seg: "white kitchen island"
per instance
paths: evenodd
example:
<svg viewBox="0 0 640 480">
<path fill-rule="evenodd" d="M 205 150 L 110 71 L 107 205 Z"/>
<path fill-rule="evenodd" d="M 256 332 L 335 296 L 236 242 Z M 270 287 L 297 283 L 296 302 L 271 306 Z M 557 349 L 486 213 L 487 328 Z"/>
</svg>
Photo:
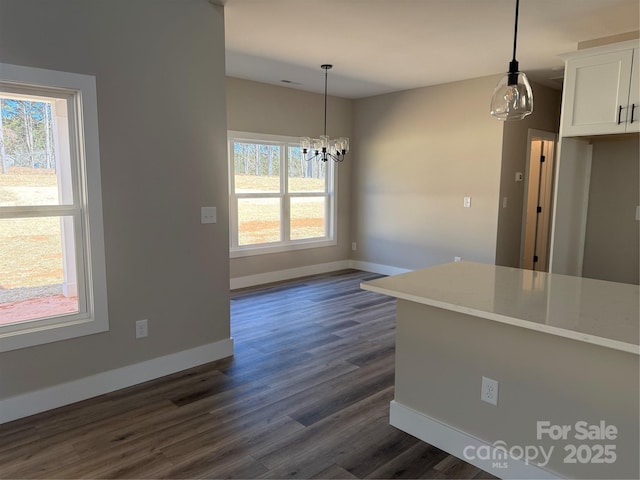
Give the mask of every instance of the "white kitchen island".
<svg viewBox="0 0 640 480">
<path fill-rule="evenodd" d="M 466 262 L 438 266 L 363 283 L 361 288 L 397 298 L 396 388 L 390 416 L 392 425 L 502 478 L 639 478 L 638 456 L 639 446 L 639 286 Z M 499 382 L 496 406 L 480 400 L 482 376 Z"/>
</svg>

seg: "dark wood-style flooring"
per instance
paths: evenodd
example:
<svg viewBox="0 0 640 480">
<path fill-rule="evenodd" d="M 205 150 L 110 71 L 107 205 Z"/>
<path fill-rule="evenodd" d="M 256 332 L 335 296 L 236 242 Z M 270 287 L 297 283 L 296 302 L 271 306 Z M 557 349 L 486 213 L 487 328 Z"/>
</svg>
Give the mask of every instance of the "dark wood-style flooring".
<svg viewBox="0 0 640 480">
<path fill-rule="evenodd" d="M 393 399 L 395 299 L 360 290 L 359 283 L 378 276 L 351 270 L 235 292 L 231 304 L 235 356 L 136 386 L 0 426 L 0 478 L 416 478 L 495 478 L 480 470 L 388 425 L 389 402 Z"/>
</svg>

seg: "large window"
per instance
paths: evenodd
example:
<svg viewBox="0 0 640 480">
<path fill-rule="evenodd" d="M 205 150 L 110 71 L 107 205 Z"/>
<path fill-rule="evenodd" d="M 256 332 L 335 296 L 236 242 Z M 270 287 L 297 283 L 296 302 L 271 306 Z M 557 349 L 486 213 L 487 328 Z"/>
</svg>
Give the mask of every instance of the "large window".
<svg viewBox="0 0 640 480">
<path fill-rule="evenodd" d="M 10 65 L 0 64 L 0 352 L 103 331 L 108 329 L 98 149 L 95 79 L 88 76 Z"/>
<path fill-rule="evenodd" d="M 335 245 L 335 168 L 333 163 L 303 160 L 298 138 L 235 132 L 229 132 L 231 255 L 233 257 L 331 245 Z"/>
</svg>

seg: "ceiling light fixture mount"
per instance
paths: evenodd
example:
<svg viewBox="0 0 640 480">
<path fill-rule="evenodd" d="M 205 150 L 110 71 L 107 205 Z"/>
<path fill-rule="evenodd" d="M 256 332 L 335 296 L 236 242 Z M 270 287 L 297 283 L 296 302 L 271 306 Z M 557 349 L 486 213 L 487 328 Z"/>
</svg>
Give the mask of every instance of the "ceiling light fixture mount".
<svg viewBox="0 0 640 480">
<path fill-rule="evenodd" d="M 519 0 L 516 0 L 515 20 L 513 50 L 513 57 L 509 65 L 509 70 L 500 80 L 495 88 L 491 102 L 491 115 L 501 120 L 520 120 L 533 112 L 533 94 L 527 77 L 524 73 L 519 71 L 519 64 L 516 57 L 519 5 Z"/>
<path fill-rule="evenodd" d="M 335 140 L 331 140 L 327 135 L 327 94 L 328 72 L 333 66 L 330 64 L 324 64 L 320 67 L 325 71 L 324 88 L 324 125 L 323 134 L 317 139 L 313 139 L 309 137 L 302 137 L 300 140 L 303 158 L 309 160 L 317 159 L 326 162 L 330 159 L 336 162 L 342 162 L 349 150 L 349 139 L 345 137 L 341 137 Z"/>
</svg>

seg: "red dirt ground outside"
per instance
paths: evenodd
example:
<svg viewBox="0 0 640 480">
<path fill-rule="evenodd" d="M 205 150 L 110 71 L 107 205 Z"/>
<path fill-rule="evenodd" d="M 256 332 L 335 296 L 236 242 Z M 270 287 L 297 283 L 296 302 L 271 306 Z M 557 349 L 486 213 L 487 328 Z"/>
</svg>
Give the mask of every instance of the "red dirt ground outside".
<svg viewBox="0 0 640 480">
<path fill-rule="evenodd" d="M 7 324 L 29 320 L 73 313 L 78 311 L 78 302 L 77 297 L 65 297 L 61 295 L 48 296 L 50 297 L 37 298 L 7 303 L 0 304 L 0 324 Z"/>
</svg>

